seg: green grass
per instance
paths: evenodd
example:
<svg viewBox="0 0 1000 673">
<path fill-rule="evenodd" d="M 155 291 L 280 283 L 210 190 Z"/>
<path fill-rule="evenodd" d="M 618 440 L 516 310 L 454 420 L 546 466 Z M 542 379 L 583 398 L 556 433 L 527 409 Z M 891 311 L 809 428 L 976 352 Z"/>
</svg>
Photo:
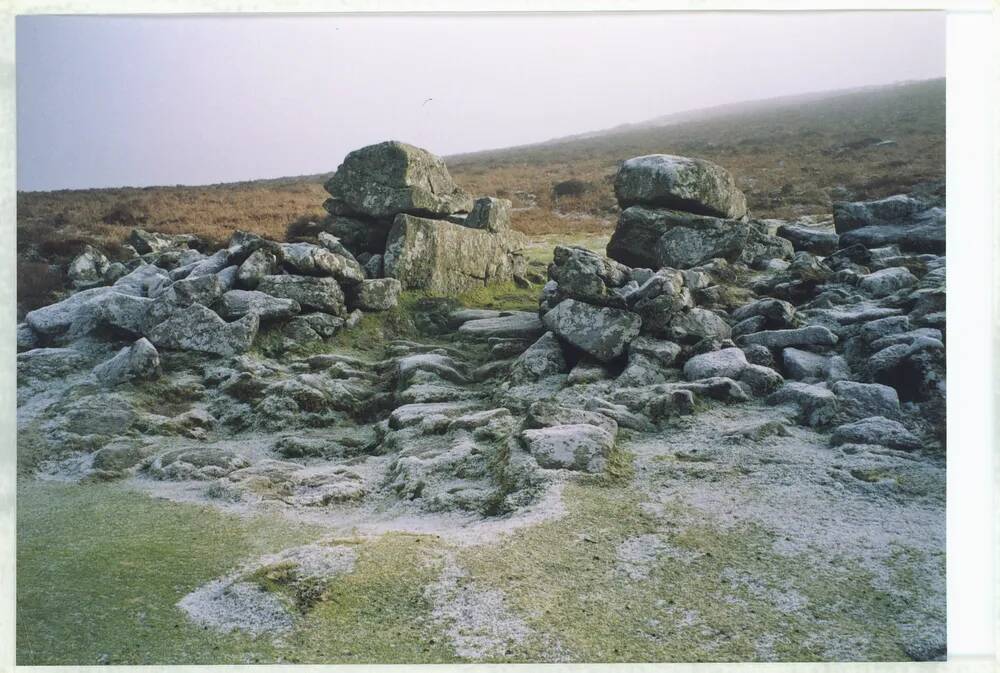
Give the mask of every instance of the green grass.
<svg viewBox="0 0 1000 673">
<path fill-rule="evenodd" d="M 17 612 L 17 660 L 20 665 L 96 664 L 104 658 L 111 664 L 246 663 L 276 659 L 277 653 L 270 639 L 213 633 L 191 624 L 174 604 L 197 586 L 228 572 L 247 559 L 315 539 L 319 530 L 269 518 L 237 518 L 207 508 L 158 500 L 108 484 L 69 485 L 21 479 L 18 487 Z"/>
<path fill-rule="evenodd" d="M 502 283 L 474 289 L 461 294 L 456 297 L 457 302 L 462 306 L 470 308 L 479 308 L 510 311 L 514 310 L 527 311 L 537 311 L 539 294 L 541 290 L 541 286 L 534 285 L 526 288 L 521 288 L 512 283 Z"/>
<path fill-rule="evenodd" d="M 530 237 L 530 244 L 525 252 L 530 265 L 540 268 L 543 273 L 552 260 L 552 252 L 555 246 L 559 245 L 584 247 L 602 255 L 606 254 L 606 248 L 611 235 L 611 231 L 596 233 L 586 232 L 534 235 Z"/>
</svg>

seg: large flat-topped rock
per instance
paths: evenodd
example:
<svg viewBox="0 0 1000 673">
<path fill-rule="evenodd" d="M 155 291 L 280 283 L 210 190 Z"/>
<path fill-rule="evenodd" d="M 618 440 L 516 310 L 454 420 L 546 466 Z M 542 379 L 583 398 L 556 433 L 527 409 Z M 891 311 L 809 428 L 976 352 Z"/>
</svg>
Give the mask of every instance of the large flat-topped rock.
<svg viewBox="0 0 1000 673">
<path fill-rule="evenodd" d="M 651 154 L 626 160 L 620 168 L 615 181 L 615 193 L 620 205 L 624 209 L 634 205 L 668 208 L 699 214 L 727 218 L 740 218 L 747 214 L 746 198 L 743 193 L 738 189 L 732 176 L 723 168 L 706 160 L 663 154 Z"/>
<path fill-rule="evenodd" d="M 741 255 L 750 234 L 749 225 L 745 222 L 671 210 L 664 210 L 633 206 L 623 212 L 607 247 L 608 256 L 626 265 L 658 269 L 663 267 L 690 268 L 714 258 L 724 258 L 732 262 Z"/>
<path fill-rule="evenodd" d="M 443 160 L 423 149 L 397 141 L 388 141 L 359 149 L 349 153 L 334 175 L 324 186 L 333 198 L 335 206 L 346 214 L 364 215 L 376 218 L 390 218 L 400 213 L 439 217 L 458 212 L 468 212 L 472 207 L 472 198 L 454 184 Z"/>
<path fill-rule="evenodd" d="M 518 252 L 523 248 L 523 237 L 515 232 L 496 233 L 439 220 L 433 220 L 402 214 L 397 216 L 388 237 L 384 258 L 385 275 L 398 279 L 405 289 L 419 289 L 442 294 L 453 294 L 489 284 L 510 281 L 516 273 L 523 273 L 524 259 Z"/>
<path fill-rule="evenodd" d="M 834 202 L 832 206 L 835 229 L 838 234 L 843 234 L 853 230 L 871 226 L 881 226 L 905 223 L 929 208 L 927 203 L 908 195 L 896 195 L 881 199 L 861 202 Z"/>
</svg>

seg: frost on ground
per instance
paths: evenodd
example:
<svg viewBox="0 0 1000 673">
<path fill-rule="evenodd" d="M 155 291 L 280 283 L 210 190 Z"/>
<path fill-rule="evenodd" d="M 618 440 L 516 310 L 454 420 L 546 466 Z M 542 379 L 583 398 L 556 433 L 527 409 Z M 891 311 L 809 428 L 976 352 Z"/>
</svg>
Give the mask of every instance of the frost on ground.
<svg viewBox="0 0 1000 673">
<path fill-rule="evenodd" d="M 524 621 L 508 610 L 503 592 L 498 589 L 482 589 L 471 584 L 466 573 L 456 565 L 454 559 L 449 558 L 437 582 L 426 587 L 425 593 L 433 606 L 433 620 L 444 629 L 458 656 L 463 658 L 476 660 L 502 657 L 509 653 L 512 646 L 522 644 L 532 635 L 532 631 Z"/>
<path fill-rule="evenodd" d="M 617 549 L 618 569 L 633 581 L 644 580 L 648 578 L 653 567 L 659 559 L 664 557 L 676 559 L 682 561 L 690 561 L 697 557 L 699 553 L 688 550 L 680 549 L 671 545 L 659 534 L 646 534 L 626 539 Z"/>
<path fill-rule="evenodd" d="M 257 579 L 275 579 L 275 575 L 267 571 L 280 572 L 288 584 L 327 582 L 352 570 L 356 559 L 356 552 L 352 547 L 312 544 L 285 550 L 276 554 L 266 556 L 223 577 L 205 584 L 184 597 L 177 605 L 195 623 L 223 632 L 238 630 L 254 635 L 267 633 L 276 634 L 290 630 L 295 624 L 294 606 L 288 595 Z"/>
<path fill-rule="evenodd" d="M 750 525 L 770 534 L 773 552 L 811 566 L 818 581 L 854 563 L 866 574 L 860 581 L 893 597 L 894 620 L 909 656 L 926 659 L 940 656 L 945 646 L 945 555 L 944 464 L 939 459 L 870 447 L 853 453 L 830 446 L 825 437 L 810 429 L 787 424 L 787 434 L 729 444 L 723 439 L 748 421 L 788 423 L 783 408 L 756 406 L 739 408 L 720 406 L 678 423 L 674 432 L 644 437 L 628 445 L 636 455 L 636 485 L 644 492 L 645 511 L 672 528 L 709 524 L 733 531 Z M 720 576 L 720 599 L 735 603 L 742 601 L 739 594 L 763 600 L 780 611 L 809 617 L 808 602 L 801 590 L 781 578 L 755 576 L 733 567 Z M 619 559 L 634 578 L 648 572 L 645 568 L 662 552 L 662 541 L 653 534 L 627 541 L 619 551 Z M 821 635 L 810 636 L 827 659 L 854 659 L 865 656 L 863 642 L 823 641 Z M 772 644 L 765 638 L 758 646 L 761 659 L 773 658 Z M 872 466 L 877 466 L 880 479 L 871 481 Z"/>
<path fill-rule="evenodd" d="M 256 585 L 230 577 L 226 577 L 206 584 L 184 597 L 178 604 L 191 620 L 198 624 L 224 632 L 239 630 L 254 635 L 287 631 L 293 626 L 294 621 L 292 615 L 278 596 L 268 592 Z"/>
</svg>

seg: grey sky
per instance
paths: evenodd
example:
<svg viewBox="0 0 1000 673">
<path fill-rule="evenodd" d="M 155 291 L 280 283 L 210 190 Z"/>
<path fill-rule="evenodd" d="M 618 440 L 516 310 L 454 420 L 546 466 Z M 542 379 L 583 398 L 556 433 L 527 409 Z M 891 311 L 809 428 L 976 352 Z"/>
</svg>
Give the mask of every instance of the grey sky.
<svg viewBox="0 0 1000 673">
<path fill-rule="evenodd" d="M 17 26 L 18 189 L 26 190 L 134 185 L 198 184 L 331 171 L 351 149 L 393 137 L 445 154 L 527 143 L 646 119 L 677 111 L 781 95 L 944 76 L 944 19 L 941 13 L 874 13 L 401 16 L 90 17 L 18 17 Z"/>
</svg>

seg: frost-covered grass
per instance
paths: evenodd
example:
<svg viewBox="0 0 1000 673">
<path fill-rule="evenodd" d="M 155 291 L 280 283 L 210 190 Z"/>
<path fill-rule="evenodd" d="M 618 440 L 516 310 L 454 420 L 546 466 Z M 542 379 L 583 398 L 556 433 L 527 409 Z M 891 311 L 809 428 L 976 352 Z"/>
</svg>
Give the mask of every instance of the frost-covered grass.
<svg viewBox="0 0 1000 673">
<path fill-rule="evenodd" d="M 446 661 L 454 655 L 432 622 L 424 587 L 435 580 L 441 564 L 435 537 L 388 534 L 358 546 L 358 560 L 354 571 L 326 586 L 322 597 L 285 638 L 218 633 L 193 624 L 175 604 L 188 593 L 257 557 L 321 538 L 324 530 L 275 518 L 239 518 L 203 507 L 154 499 L 112 484 L 68 485 L 22 479 L 18 492 L 18 557 L 17 656 L 19 664 L 208 664 L 294 661 L 313 662 Z M 262 580 L 278 586 L 280 581 L 262 576 Z"/>
<path fill-rule="evenodd" d="M 844 658 L 905 659 L 889 615 L 900 607 L 891 595 L 872 587 L 870 574 L 845 559 L 823 559 L 824 568 L 817 571 L 815 558 L 780 556 L 773 551 L 771 535 L 753 527 L 720 531 L 707 521 L 699 525 L 664 524 L 663 520 L 690 520 L 690 512 L 677 511 L 655 519 L 645 513 L 630 490 L 580 484 L 566 488 L 570 511 L 568 517 L 518 532 L 497 545 L 466 550 L 458 557 L 475 581 L 504 589 L 509 603 L 523 615 L 530 626 L 555 638 L 572 661 L 646 661 L 815 660 Z M 644 581 L 632 582 L 616 556 L 625 541 L 656 534 L 678 552 L 656 556 Z M 517 658 L 529 660 L 539 652 L 520 652 Z M 851 652 L 844 648 L 845 643 L 857 644 Z"/>
<path fill-rule="evenodd" d="M 358 557 L 351 571 L 327 583 L 287 633 L 254 637 L 212 632 L 189 622 L 175 604 L 189 592 L 259 556 L 329 536 L 320 529 L 267 518 L 237 518 L 194 505 L 157 500 L 110 484 L 82 486 L 25 481 L 19 487 L 18 610 L 18 662 L 24 664 L 304 662 L 308 663 L 423 663 L 461 661 L 457 653 L 481 643 L 491 615 L 500 614 L 519 637 L 484 656 L 481 661 L 632 661 L 813 660 L 847 658 L 904 659 L 895 625 L 905 594 L 890 593 L 855 563 L 842 558 L 776 554 L 773 535 L 753 526 L 721 529 L 680 506 L 653 515 L 643 509 L 635 490 L 589 479 L 564 489 L 567 515 L 478 546 L 453 548 L 436 536 L 399 533 L 337 541 L 354 547 Z M 901 550 L 890 568 L 896 583 L 908 592 L 909 567 L 920 560 Z M 470 597 L 442 619 L 440 596 Z M 283 577 L 273 572 L 256 578 L 273 590 L 284 591 Z M 459 573 L 445 591 L 439 590 L 449 567 Z M 474 597 L 492 598 L 480 607 Z"/>
</svg>

